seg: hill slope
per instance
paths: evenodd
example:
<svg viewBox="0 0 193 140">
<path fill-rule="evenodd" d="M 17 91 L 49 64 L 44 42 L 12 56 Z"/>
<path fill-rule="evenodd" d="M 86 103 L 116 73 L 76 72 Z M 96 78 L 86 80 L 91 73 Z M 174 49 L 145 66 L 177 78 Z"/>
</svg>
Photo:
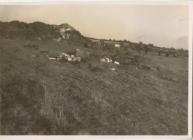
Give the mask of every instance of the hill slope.
<svg viewBox="0 0 193 140">
<path fill-rule="evenodd" d="M 53 39 L 40 39 L 12 38 L 3 36 L 0 40 L 0 96 L 0 113 L 1 127 L 0 134 L 11 134 L 82 134 L 113 135 L 140 135 L 144 134 L 153 135 L 182 135 L 187 134 L 187 109 L 188 87 L 188 61 L 187 57 L 171 57 L 159 56 L 153 52 L 147 54 L 141 53 L 129 47 L 116 48 L 113 46 L 107 47 L 85 46 L 84 41 L 78 40 L 71 41 L 69 40 L 58 41 Z M 65 61 L 49 60 L 49 56 L 54 58 L 64 52 L 72 54 L 78 49 L 83 51 L 82 60 L 78 63 Z M 121 63 L 118 65 L 99 61 L 105 57 L 111 58 Z M 56 36 L 53 34 L 48 32 L 48 36 Z"/>
<path fill-rule="evenodd" d="M 11 22 L 0 22 L 0 36 L 4 38 L 19 39 L 25 39 L 32 40 L 36 39 L 41 40 L 54 39 L 58 39 L 60 36 L 62 39 L 62 35 L 60 31 L 62 29 L 71 29 L 70 32 L 72 34 L 70 39 L 80 39 L 84 37 L 75 29 L 71 26 L 67 24 L 55 25 L 51 25 L 40 22 L 35 22 L 27 24 L 27 23 L 17 21 L 13 21 Z"/>
</svg>

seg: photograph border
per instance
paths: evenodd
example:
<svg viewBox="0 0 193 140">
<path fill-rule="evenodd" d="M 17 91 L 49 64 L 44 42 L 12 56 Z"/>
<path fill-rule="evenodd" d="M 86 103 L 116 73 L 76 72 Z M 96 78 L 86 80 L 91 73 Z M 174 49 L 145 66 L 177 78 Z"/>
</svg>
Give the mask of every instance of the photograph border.
<svg viewBox="0 0 193 140">
<path fill-rule="evenodd" d="M 26 139 L 31 140 L 40 140 L 44 139 L 49 140 L 54 139 L 61 140 L 65 138 L 66 139 L 131 139 L 129 138 L 136 139 L 144 139 L 142 138 L 149 139 L 177 139 L 192 138 L 192 52 L 193 38 L 192 34 L 193 30 L 193 1 L 189 0 L 164 0 L 160 1 L 152 0 L 119 0 L 97 0 L 99 1 L 93 0 L 42 0 L 0 0 L 0 6 L 3 5 L 57 5 L 64 4 L 62 5 L 69 4 L 79 4 L 77 5 L 84 4 L 82 5 L 89 4 L 116 4 L 141 5 L 184 5 L 188 6 L 189 12 L 189 19 L 188 32 L 189 30 L 188 41 L 188 45 L 189 45 L 188 49 L 189 53 L 188 60 L 188 117 L 188 134 L 186 135 L 17 135 L 13 136 L 9 135 L 0 135 L 0 139 L 3 140 L 22 140 Z"/>
</svg>

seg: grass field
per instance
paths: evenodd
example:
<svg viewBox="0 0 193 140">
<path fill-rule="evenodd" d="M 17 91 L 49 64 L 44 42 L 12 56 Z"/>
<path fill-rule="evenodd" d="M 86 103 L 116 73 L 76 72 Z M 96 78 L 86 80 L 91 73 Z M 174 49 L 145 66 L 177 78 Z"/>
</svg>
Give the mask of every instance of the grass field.
<svg viewBox="0 0 193 140">
<path fill-rule="evenodd" d="M 188 131 L 187 113 L 188 95 L 188 57 L 171 57 L 159 56 L 154 53 L 145 54 L 136 52 L 130 48 L 110 49 L 90 47 L 85 47 L 84 44 L 66 41 L 60 42 L 52 40 L 36 40 L 30 41 L 18 39 L 0 39 L 0 118 L 1 122 L 0 127 L 0 132 L 2 135 L 15 134 L 13 135 L 34 134 L 68 135 L 75 134 L 113 135 L 185 135 Z M 91 54 L 79 63 L 61 62 L 48 60 L 47 56 L 55 56 L 63 52 L 73 52 L 76 47 Z M 112 57 L 121 63 L 120 65 L 106 64 L 99 61 L 103 56 Z M 110 68 L 115 68 L 114 72 Z M 35 43 L 36 47 L 32 47 Z"/>
</svg>

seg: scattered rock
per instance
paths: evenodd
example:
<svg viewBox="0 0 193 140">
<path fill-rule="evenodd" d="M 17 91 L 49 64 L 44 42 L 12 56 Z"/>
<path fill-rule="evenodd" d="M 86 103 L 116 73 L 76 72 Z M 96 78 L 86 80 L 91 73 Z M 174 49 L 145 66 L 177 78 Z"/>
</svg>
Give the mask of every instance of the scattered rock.
<svg viewBox="0 0 193 140">
<path fill-rule="evenodd" d="M 120 48 L 121 45 L 119 44 L 115 44 L 115 48 Z"/>
<path fill-rule="evenodd" d="M 114 61 L 114 64 L 119 65 L 121 64 L 117 61 Z"/>
</svg>

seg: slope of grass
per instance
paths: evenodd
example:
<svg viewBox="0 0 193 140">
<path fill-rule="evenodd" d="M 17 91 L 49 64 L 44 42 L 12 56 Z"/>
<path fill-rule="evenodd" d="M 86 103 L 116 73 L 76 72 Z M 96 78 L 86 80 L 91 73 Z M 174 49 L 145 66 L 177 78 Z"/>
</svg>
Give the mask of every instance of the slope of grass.
<svg viewBox="0 0 193 140">
<path fill-rule="evenodd" d="M 85 48 L 83 44 L 65 42 L 47 41 L 10 40 L 2 39 L 0 41 L 0 96 L 0 105 L 1 134 L 73 134 L 126 135 L 140 135 L 144 134 L 153 135 L 182 135 L 187 134 L 187 118 L 188 78 L 187 57 L 180 57 L 176 58 L 172 57 L 157 56 L 156 54 L 139 54 L 130 49 L 118 50 L 114 48 L 110 49 Z M 75 64 L 62 62 L 48 61 L 46 55 L 56 55 L 67 51 L 72 52 L 77 48 L 90 52 L 90 56 L 82 62 Z M 100 63 L 99 59 L 104 56 L 112 57 L 120 62 L 121 65 L 106 64 Z M 25 47 L 26 44 L 35 44 L 39 47 Z M 112 66 L 117 70 L 111 71 Z"/>
</svg>

